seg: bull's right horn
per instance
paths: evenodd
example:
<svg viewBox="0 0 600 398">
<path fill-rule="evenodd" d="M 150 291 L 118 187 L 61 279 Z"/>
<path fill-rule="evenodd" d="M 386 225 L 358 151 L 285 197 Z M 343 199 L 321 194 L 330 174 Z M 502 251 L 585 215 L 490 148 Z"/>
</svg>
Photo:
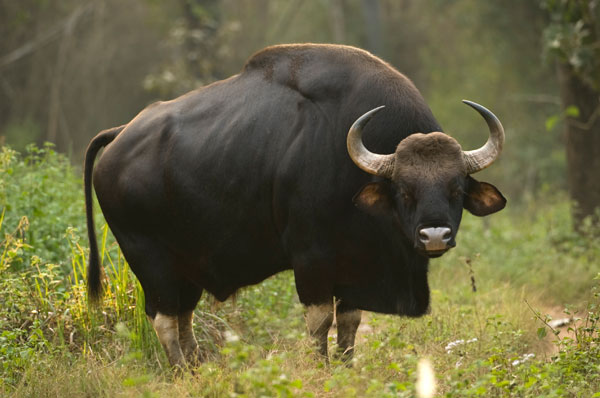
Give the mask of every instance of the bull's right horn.
<svg viewBox="0 0 600 398">
<path fill-rule="evenodd" d="M 380 106 L 369 111 L 357 119 L 350 128 L 347 137 L 347 146 L 348 152 L 351 158 L 358 167 L 368 173 L 382 177 L 391 178 L 393 170 L 395 154 L 382 155 L 371 152 L 364 146 L 362 139 L 362 130 L 372 117 L 376 113 L 386 106 Z"/>
<path fill-rule="evenodd" d="M 503 127 L 500 121 L 493 113 L 483 106 L 468 100 L 461 101 L 477 110 L 487 123 L 490 131 L 488 139 L 484 146 L 476 150 L 468 151 L 464 151 L 463 155 L 467 169 L 467 174 L 472 174 L 482 170 L 490 165 L 497 159 L 501 152 L 503 147 L 505 136 Z"/>
</svg>

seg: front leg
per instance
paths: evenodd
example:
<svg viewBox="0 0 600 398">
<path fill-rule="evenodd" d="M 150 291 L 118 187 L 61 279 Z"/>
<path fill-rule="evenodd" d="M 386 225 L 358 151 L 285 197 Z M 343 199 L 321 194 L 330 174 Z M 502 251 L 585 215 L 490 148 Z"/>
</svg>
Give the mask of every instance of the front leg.
<svg viewBox="0 0 600 398">
<path fill-rule="evenodd" d="M 334 315 L 332 281 L 335 279 L 331 272 L 332 259 L 323 257 L 316 259 L 310 254 L 315 253 L 319 253 L 322 257 L 324 250 L 313 249 L 308 254 L 300 255 L 292 261 L 297 292 L 301 303 L 305 306 L 305 318 L 309 334 L 316 343 L 318 353 L 328 362 L 328 346 L 327 342 L 329 330 L 332 326 Z"/>
<path fill-rule="evenodd" d="M 337 323 L 338 333 L 338 344 L 337 355 L 343 362 L 349 362 L 354 354 L 354 341 L 356 337 L 356 332 L 360 323 L 361 314 L 360 310 L 353 310 L 341 312 L 338 310 L 335 314 Z"/>
<path fill-rule="evenodd" d="M 327 303 L 306 306 L 306 322 L 310 336 L 315 340 L 318 352 L 328 361 L 328 334 L 333 322 L 333 303 L 332 300 Z"/>
<path fill-rule="evenodd" d="M 361 321 L 361 311 L 357 309 L 345 308 L 343 303 L 336 308 L 336 316 L 338 339 L 338 344 L 337 355 L 343 362 L 348 362 L 353 358 L 355 339 L 356 333 Z"/>
</svg>

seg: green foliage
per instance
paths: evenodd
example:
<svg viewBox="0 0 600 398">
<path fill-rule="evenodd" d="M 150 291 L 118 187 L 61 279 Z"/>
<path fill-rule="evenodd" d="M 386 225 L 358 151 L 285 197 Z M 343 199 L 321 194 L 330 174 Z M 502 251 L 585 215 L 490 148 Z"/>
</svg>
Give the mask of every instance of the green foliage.
<svg viewBox="0 0 600 398">
<path fill-rule="evenodd" d="M 80 178 L 76 175 L 66 156 L 54 152 L 52 144 L 47 144 L 40 148 L 30 143 L 26 148 L 25 152 L 21 154 L 5 146 L 0 149 L 0 208 L 5 209 L 4 231 L 11 231 L 19 230 L 24 242 L 32 247 L 36 255 L 49 261 L 65 265 L 70 253 L 69 246 L 64 244 L 66 230 L 72 226 L 82 231 L 85 224 L 83 198 Z M 25 215 L 29 228 L 22 228 L 23 218 Z M 19 263 L 12 266 L 21 266 Z"/>
<path fill-rule="evenodd" d="M 550 15 L 550 22 L 544 31 L 544 43 L 548 56 L 556 58 L 561 62 L 570 65 L 574 72 L 585 82 L 596 91 L 600 90 L 600 51 L 598 31 L 600 27 L 600 8 L 597 1 L 561 0 L 541 0 L 541 6 Z"/>
<path fill-rule="evenodd" d="M 43 267 L 43 272 L 40 266 L 41 260 L 36 256 L 31 254 L 31 247 L 25 244 L 21 236 L 27 229 L 26 217 L 14 233 L 5 235 L 0 247 L 1 254 L 0 261 L 0 300 L 3 304 L 0 308 L 0 360 L 2 364 L 0 371 L 0 385 L 7 383 L 15 383 L 18 379 L 20 372 L 38 355 L 52 353 L 55 349 L 46 338 L 44 332 L 47 328 L 49 320 L 54 314 L 48 305 L 51 297 L 60 295 L 53 283 L 56 270 L 54 266 Z M 28 263 L 32 269 L 28 271 L 11 269 L 12 265 Z M 0 221 L 0 232 L 2 226 Z"/>
<path fill-rule="evenodd" d="M 445 285 L 459 277 L 463 280 L 456 288 L 452 282 L 446 289 L 459 289 L 466 292 L 464 282 L 469 280 L 469 266 L 475 270 L 478 290 L 494 288 L 488 284 L 507 283 L 536 291 L 548 304 L 577 303 L 582 299 L 581 292 L 587 294 L 593 285 L 593 278 L 597 269 L 597 260 L 600 256 L 600 239 L 592 237 L 594 226 L 590 224 L 588 238 L 572 231 L 568 201 L 562 195 L 549 191 L 538 194 L 546 200 L 557 204 L 548 205 L 535 198 L 523 207 L 510 208 L 490 218 L 481 219 L 468 216 L 464 217 L 457 239 L 457 247 L 449 253 L 445 255 L 440 265 L 439 274 Z"/>
<path fill-rule="evenodd" d="M 335 360 L 327 366 L 318 358 L 306 332 L 291 272 L 280 273 L 258 285 L 242 289 L 235 299 L 219 304 L 209 297 L 203 298 L 195 313 L 195 331 L 206 359 L 191 372 L 178 376 L 169 371 L 165 356 L 145 315 L 142 291 L 105 226 L 99 229 L 101 255 L 106 276 L 105 292 L 100 308 L 89 308 L 85 295 L 86 242 L 77 228 L 66 228 L 55 241 L 63 258 L 60 266 L 41 257 L 38 248 L 28 240 L 33 228 L 50 229 L 54 219 L 45 217 L 30 222 L 31 213 L 11 214 L 11 225 L 8 229 L 9 211 L 35 211 L 36 207 L 19 207 L 8 201 L 0 219 L 0 303 L 0 395 L 29 396 L 170 396 L 246 397 L 263 396 L 290 397 L 415 397 L 418 361 L 425 356 L 431 360 L 436 374 L 438 396 L 455 397 L 496 396 L 592 396 L 600 390 L 599 309 L 597 260 L 600 256 L 600 240 L 592 233 L 577 235 L 571 232 L 568 204 L 561 196 L 544 192 L 549 204 L 529 203 L 525 207 L 504 211 L 488 221 L 465 215 L 457 248 L 431 265 L 432 313 L 422 318 L 409 319 L 365 313 L 351 368 Z M 43 164 L 60 169 L 51 151 L 31 158 L 3 149 L 4 169 L 20 170 L 23 185 L 41 177 Z M 566 302 L 573 303 L 566 315 L 575 319 L 568 334 L 554 335 L 544 312 Z M 64 191 L 79 192 L 81 182 L 75 178 L 61 181 L 72 172 L 66 164 L 63 173 L 48 174 L 47 186 L 61 183 Z M 59 203 L 66 221 L 83 210 Z M 335 350 L 336 334 L 330 335 L 331 351 Z M 13 192 L 24 192 L 26 188 L 15 186 Z M 548 339 L 557 338 L 552 349 Z M 537 309 L 532 313 L 527 303 Z"/>
<path fill-rule="evenodd" d="M 0 362 L 4 365 L 0 372 L 0 386 L 6 383 L 15 384 L 23 370 L 39 355 L 51 355 L 59 353 L 71 359 L 71 349 L 76 348 L 84 353 L 100 348 L 99 339 L 105 338 L 125 310 L 135 309 L 135 303 L 143 303 L 140 287 L 130 278 L 130 272 L 123 262 L 109 274 L 110 287 L 105 297 L 109 304 L 100 314 L 87 306 L 85 292 L 84 252 L 82 248 L 71 239 L 64 239 L 64 245 L 73 249 L 71 256 L 73 269 L 66 275 L 57 264 L 47 263 L 32 253 L 33 249 L 19 236 L 21 231 L 10 234 L 5 233 L 1 248 L 0 267 L 0 302 L 5 303 L 0 309 Z M 132 312 L 125 322 L 136 330 L 130 337 L 133 345 L 138 351 L 143 348 L 150 352 L 153 341 L 147 324 L 143 313 Z M 125 351 L 120 346 L 117 351 Z"/>
<path fill-rule="evenodd" d="M 579 117 L 580 112 L 578 107 L 574 105 L 569 105 L 564 111 L 559 114 L 552 115 L 545 121 L 546 130 L 549 131 L 553 130 L 558 123 L 566 120 L 567 117 L 575 118 Z"/>
<path fill-rule="evenodd" d="M 586 317 L 569 329 L 575 337 L 562 337 L 555 341 L 558 351 L 547 360 L 534 359 L 534 354 L 517 355 L 508 357 L 500 344 L 493 345 L 500 348 L 496 353 L 457 372 L 460 378 L 455 385 L 456 389 L 446 394 L 447 397 L 490 396 L 537 396 L 552 397 L 575 396 L 597 396 L 600 391 L 600 382 L 596 377 L 600 368 L 600 327 L 599 296 L 597 292 L 600 284 L 593 288 L 593 298 L 587 305 Z M 467 374 L 481 373 L 481 377 L 476 380 L 464 379 Z M 538 337 L 543 338 L 545 334 L 538 331 Z M 569 311 L 565 311 L 567 315 L 572 315 Z"/>
</svg>

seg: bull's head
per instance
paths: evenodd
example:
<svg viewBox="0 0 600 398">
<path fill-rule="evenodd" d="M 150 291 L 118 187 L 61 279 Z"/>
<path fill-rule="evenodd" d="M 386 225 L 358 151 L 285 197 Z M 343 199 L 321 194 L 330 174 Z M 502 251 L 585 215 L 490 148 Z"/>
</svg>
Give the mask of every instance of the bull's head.
<svg viewBox="0 0 600 398">
<path fill-rule="evenodd" d="M 484 216 L 501 210 L 507 201 L 493 185 L 473 179 L 470 175 L 490 166 L 500 154 L 504 140 L 504 130 L 496 116 L 483 106 L 469 101 L 463 101 L 481 114 L 488 124 L 490 135 L 485 145 L 477 150 L 464 151 L 456 140 L 443 133 L 413 134 L 402 140 L 393 154 L 381 155 L 370 152 L 364 145 L 361 138 L 363 128 L 368 122 L 383 106 L 369 111 L 355 121 L 349 131 L 347 139 L 348 152 L 353 160 L 362 170 L 385 179 L 365 185 L 354 198 L 355 205 L 373 215 L 392 217 L 403 233 L 421 253 L 430 257 L 438 257 L 455 245 L 455 238 L 461 219 L 463 207 L 476 216 Z"/>
</svg>

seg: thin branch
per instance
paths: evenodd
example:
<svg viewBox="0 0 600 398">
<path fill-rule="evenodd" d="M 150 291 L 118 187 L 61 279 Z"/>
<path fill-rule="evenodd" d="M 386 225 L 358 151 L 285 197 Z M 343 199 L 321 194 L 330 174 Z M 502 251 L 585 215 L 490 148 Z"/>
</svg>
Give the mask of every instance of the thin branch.
<svg viewBox="0 0 600 398">
<path fill-rule="evenodd" d="M 17 49 L 6 55 L 0 58 L 0 68 L 7 66 L 23 57 L 32 53 L 39 48 L 55 39 L 59 35 L 63 29 L 64 22 L 59 26 L 55 26 L 36 38 L 23 45 Z"/>
<path fill-rule="evenodd" d="M 34 52 L 39 48 L 51 42 L 61 35 L 64 30 L 68 29 L 73 20 L 77 19 L 82 15 L 92 9 L 94 3 L 90 3 L 85 6 L 81 6 L 77 8 L 67 17 L 63 20 L 44 32 L 34 39 L 28 42 L 4 56 L 0 57 L 0 69 L 5 67 Z"/>
<path fill-rule="evenodd" d="M 567 117 L 566 120 L 568 124 L 582 130 L 591 130 L 592 126 L 596 123 L 596 121 L 600 116 L 600 100 L 599 103 L 592 114 L 586 122 L 582 122 L 571 117 Z"/>
<path fill-rule="evenodd" d="M 556 337 L 560 332 L 558 331 L 554 328 L 544 319 L 539 315 L 539 312 L 532 308 L 528 301 L 525 298 L 525 302 L 529 308 L 534 314 L 535 317 L 539 320 L 545 325 L 552 330 L 553 333 Z"/>
</svg>

